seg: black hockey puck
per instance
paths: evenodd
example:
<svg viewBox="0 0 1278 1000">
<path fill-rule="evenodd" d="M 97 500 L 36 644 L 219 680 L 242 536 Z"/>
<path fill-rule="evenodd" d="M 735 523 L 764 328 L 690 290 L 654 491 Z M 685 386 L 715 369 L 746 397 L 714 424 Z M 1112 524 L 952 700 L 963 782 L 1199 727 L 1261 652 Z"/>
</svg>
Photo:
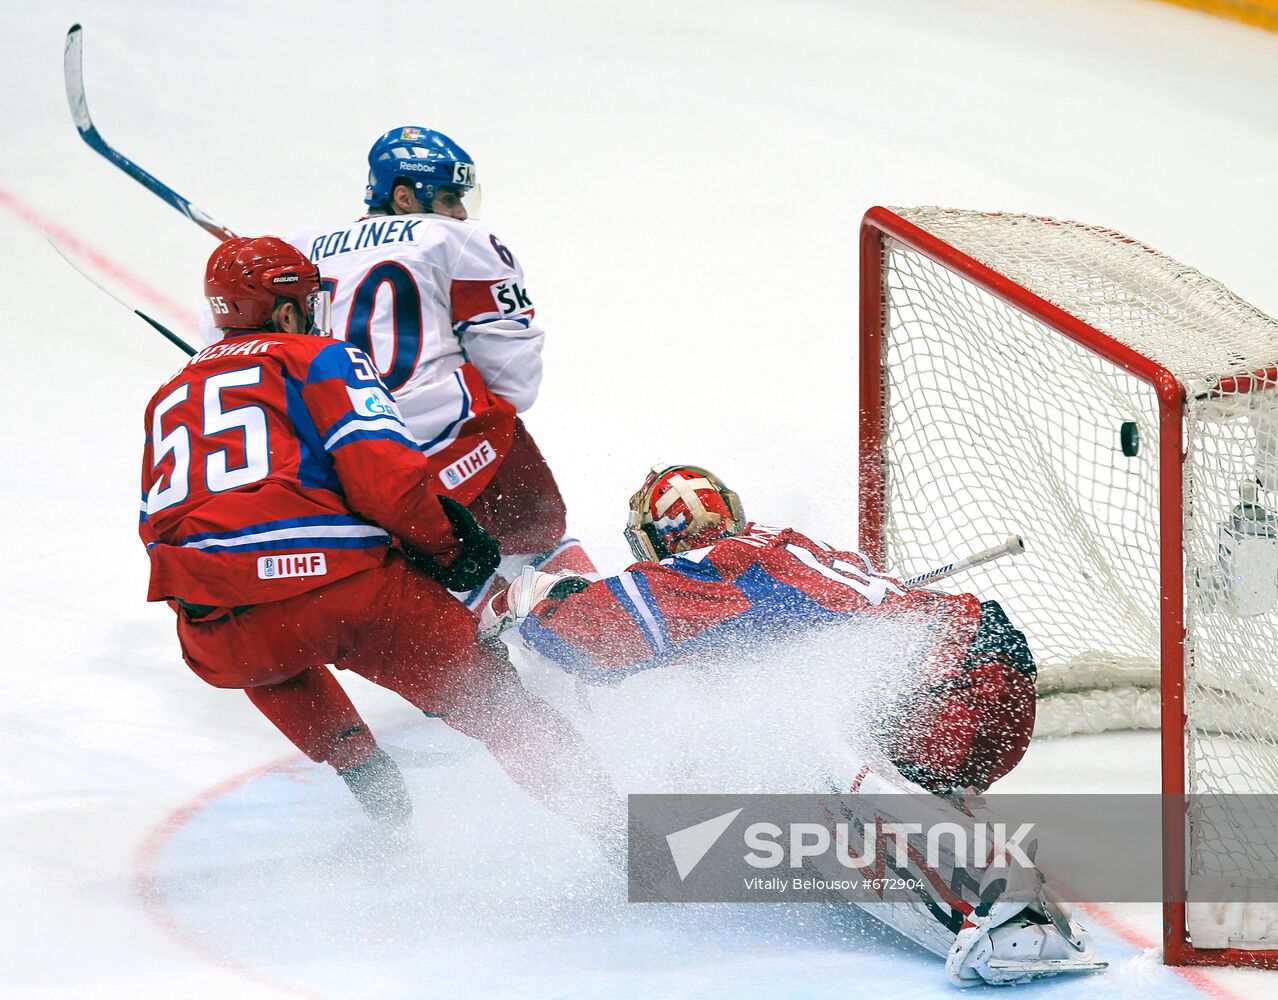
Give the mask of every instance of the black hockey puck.
<svg viewBox="0 0 1278 1000">
<path fill-rule="evenodd" d="M 1122 453 L 1127 457 L 1134 457 L 1138 455 L 1140 447 L 1140 436 L 1137 424 L 1133 421 L 1124 421 L 1120 428 L 1120 444 Z"/>
</svg>

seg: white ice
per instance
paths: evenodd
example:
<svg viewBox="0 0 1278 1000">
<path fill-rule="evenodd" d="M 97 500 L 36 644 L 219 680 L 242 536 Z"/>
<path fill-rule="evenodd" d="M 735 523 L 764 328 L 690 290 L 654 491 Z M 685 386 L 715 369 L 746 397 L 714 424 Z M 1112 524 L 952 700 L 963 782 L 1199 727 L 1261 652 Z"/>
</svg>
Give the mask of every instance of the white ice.
<svg viewBox="0 0 1278 1000">
<path fill-rule="evenodd" d="M 169 345 L 74 274 L 41 240 L 39 225 L 60 227 L 178 305 L 127 290 L 138 305 L 189 326 L 210 238 L 90 152 L 74 134 L 62 94 L 61 47 L 67 26 L 84 20 L 89 101 L 105 137 L 232 228 L 254 234 L 358 215 L 368 142 L 391 125 L 420 121 L 454 134 L 480 161 L 485 219 L 520 255 L 549 338 L 544 394 L 528 421 L 559 474 L 575 527 L 603 566 L 622 565 L 621 510 L 649 462 L 693 460 L 721 472 L 757 518 L 847 543 L 855 536 L 856 232 L 870 204 L 940 204 L 1069 216 L 1122 229 L 1210 273 L 1270 313 L 1278 312 L 1270 236 L 1278 227 L 1277 36 L 1148 0 L 750 0 L 653 4 L 571 2 L 193 4 L 0 0 L 0 303 L 8 388 L 0 400 L 8 555 L 0 582 L 4 655 L 0 684 L 0 990 L 5 997 L 814 997 L 947 995 L 939 963 L 854 915 L 817 907 L 628 907 L 573 838 L 511 788 L 475 748 L 368 684 L 347 679 L 360 708 L 406 768 L 418 805 L 415 852 L 394 859 L 363 849 L 363 823 L 328 772 L 283 757 L 290 748 L 239 694 L 206 688 L 181 664 L 168 609 L 144 604 L 146 560 L 134 534 L 142 405 L 182 359 Z M 702 765 L 706 779 L 785 785 L 806 773 L 803 677 L 725 686 L 716 700 L 693 678 L 672 670 L 572 705 L 615 770 L 651 787 Z M 1154 907 L 1112 908 L 1093 922 L 1113 969 L 1100 978 L 1035 985 L 1033 996 L 1261 996 L 1278 986 L 1266 973 L 1175 973 L 1111 926 L 1120 920 L 1153 945 L 1159 918 Z M 1004 790 L 1154 790 L 1158 755 L 1153 737 L 1122 735 L 1038 744 Z"/>
</svg>

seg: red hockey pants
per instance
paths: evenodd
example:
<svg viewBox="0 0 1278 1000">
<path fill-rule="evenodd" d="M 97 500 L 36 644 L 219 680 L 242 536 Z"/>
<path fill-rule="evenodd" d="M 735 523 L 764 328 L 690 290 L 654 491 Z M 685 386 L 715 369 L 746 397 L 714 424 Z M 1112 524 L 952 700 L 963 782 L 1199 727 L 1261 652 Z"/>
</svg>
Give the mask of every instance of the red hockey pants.
<svg viewBox="0 0 1278 1000">
<path fill-rule="evenodd" d="M 484 699 L 499 682 L 519 683 L 507 659 L 492 653 L 477 643 L 475 617 L 436 582 L 414 570 L 393 552 L 381 568 L 346 578 L 296 597 L 261 605 L 211 623 L 193 623 L 179 613 L 178 632 L 186 662 L 205 681 L 216 687 L 243 688 L 257 707 L 308 757 L 343 770 L 367 760 L 377 744 L 347 696 L 323 663 L 349 669 L 397 693 L 424 712 L 441 715 Z"/>
</svg>

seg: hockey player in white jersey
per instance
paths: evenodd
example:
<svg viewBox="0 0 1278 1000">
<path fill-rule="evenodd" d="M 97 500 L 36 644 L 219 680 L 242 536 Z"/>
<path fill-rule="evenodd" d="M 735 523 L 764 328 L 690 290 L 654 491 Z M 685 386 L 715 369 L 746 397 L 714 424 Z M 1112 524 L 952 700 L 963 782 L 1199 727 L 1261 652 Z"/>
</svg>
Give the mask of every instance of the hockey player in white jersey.
<svg viewBox="0 0 1278 1000">
<path fill-rule="evenodd" d="M 565 536 L 567 512 L 552 473 L 518 414 L 534 404 L 541 383 L 543 331 L 536 323 L 520 262 L 496 235 L 468 220 L 467 206 L 479 192 L 472 158 L 446 135 L 420 126 L 394 128 L 378 139 L 370 149 L 366 216 L 354 222 L 299 229 L 286 238 L 320 267 L 323 283 L 332 295 L 332 331 L 369 353 L 438 478 L 441 491 L 467 506 L 480 524 L 500 541 L 505 559 L 498 574 L 512 579 L 524 565 L 594 574 L 594 565 L 576 540 Z M 474 608 L 497 582 L 496 578 L 462 598 Z"/>
</svg>

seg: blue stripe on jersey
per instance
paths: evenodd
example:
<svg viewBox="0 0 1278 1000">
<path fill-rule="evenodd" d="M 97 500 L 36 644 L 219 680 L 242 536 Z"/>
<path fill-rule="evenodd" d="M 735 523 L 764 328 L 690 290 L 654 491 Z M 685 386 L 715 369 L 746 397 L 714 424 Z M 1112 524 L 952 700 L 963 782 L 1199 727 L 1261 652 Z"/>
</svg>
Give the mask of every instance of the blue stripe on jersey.
<svg viewBox="0 0 1278 1000">
<path fill-rule="evenodd" d="M 421 451 L 426 451 L 452 435 L 457 427 L 470 415 L 472 400 L 471 396 L 462 377 L 461 368 L 453 371 L 453 376 L 457 383 L 462 395 L 462 403 L 459 416 L 432 439 L 420 445 Z"/>
<path fill-rule="evenodd" d="M 674 570 L 683 576 L 691 579 L 706 580 L 716 582 L 722 582 L 722 578 L 717 568 L 706 558 L 698 560 L 689 560 L 679 555 L 662 561 L 662 564 Z"/>
<path fill-rule="evenodd" d="M 345 383 L 357 387 L 368 383 L 368 379 L 359 379 L 354 370 L 354 365 L 347 351 L 347 345 L 343 342 L 334 342 L 323 349 L 313 358 L 307 372 L 305 383 L 310 384 L 333 378 L 339 379 Z"/>
<path fill-rule="evenodd" d="M 657 627 L 659 643 L 662 648 L 668 647 L 672 642 L 667 621 L 654 598 L 645 574 L 641 573 L 625 573 L 621 575 L 631 582 L 639 594 L 644 606 L 650 614 Z"/>
<path fill-rule="evenodd" d="M 635 624 L 654 654 L 658 653 L 669 643 L 664 641 L 655 623 L 645 616 L 623 584 L 622 577 L 609 577 L 604 582 L 610 591 Z M 621 576 L 633 579 L 628 573 Z"/>
<path fill-rule="evenodd" d="M 360 429 L 351 431 L 342 437 L 329 451 L 335 450 L 355 441 L 374 440 L 392 441 L 401 445 L 409 445 L 416 448 L 416 442 L 409 440 L 401 433 L 390 430 L 366 430 Z"/>
<path fill-rule="evenodd" d="M 303 487 L 323 489 L 341 493 L 340 485 L 331 462 L 324 449 L 315 421 L 305 403 L 301 385 L 286 369 L 283 373 L 287 416 L 294 428 L 300 451 L 298 478 Z"/>
<path fill-rule="evenodd" d="M 351 515 L 335 514 L 327 514 L 285 519 L 253 525 L 227 532 L 207 532 L 188 536 L 176 544 L 190 546 L 207 540 L 226 541 L 252 534 L 297 529 L 320 528 L 367 528 L 389 537 L 385 532 L 368 522 Z"/>
<path fill-rule="evenodd" d="M 365 549 L 383 547 L 391 544 L 391 537 L 386 532 L 368 533 L 353 535 L 325 535 L 298 529 L 293 532 L 273 533 L 269 536 L 247 536 L 243 539 L 221 542 L 209 540 L 194 547 L 204 552 L 248 552 L 263 551 L 333 549 Z"/>
<path fill-rule="evenodd" d="M 755 563 L 733 581 L 751 603 L 751 610 L 745 614 L 760 613 L 779 625 L 786 624 L 796 621 L 811 622 L 844 618 L 848 615 L 829 610 L 803 591 L 782 582 L 772 576 L 760 565 Z"/>
<path fill-rule="evenodd" d="M 392 440 L 416 449 L 417 444 L 398 417 L 391 415 L 365 415 L 350 411 L 333 424 L 324 439 L 323 446 L 326 451 L 330 452 L 354 440 Z"/>
<path fill-rule="evenodd" d="M 520 635 L 528 647 L 563 667 L 567 672 L 580 674 L 587 676 L 601 672 L 594 666 L 589 656 L 566 643 L 553 629 L 542 626 L 538 615 L 530 614 L 519 627 Z"/>
<path fill-rule="evenodd" d="M 147 504 L 147 497 L 144 493 L 141 498 L 141 502 L 139 516 L 139 523 L 145 523 L 148 521 Z"/>
<path fill-rule="evenodd" d="M 505 319 L 506 321 L 515 323 L 524 328 L 528 328 L 531 324 L 530 318 L 521 316 L 511 317 L 503 317 L 496 312 L 485 318 L 470 320 L 454 325 L 453 329 L 455 334 L 461 334 L 476 326 L 490 323 Z"/>
</svg>

